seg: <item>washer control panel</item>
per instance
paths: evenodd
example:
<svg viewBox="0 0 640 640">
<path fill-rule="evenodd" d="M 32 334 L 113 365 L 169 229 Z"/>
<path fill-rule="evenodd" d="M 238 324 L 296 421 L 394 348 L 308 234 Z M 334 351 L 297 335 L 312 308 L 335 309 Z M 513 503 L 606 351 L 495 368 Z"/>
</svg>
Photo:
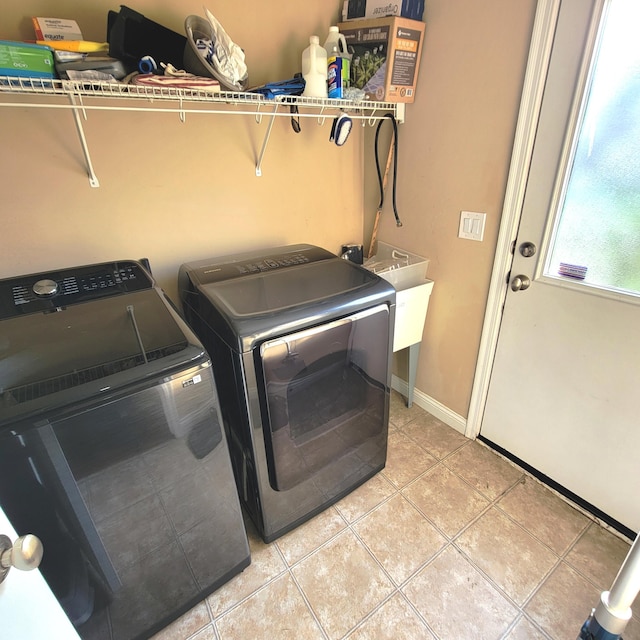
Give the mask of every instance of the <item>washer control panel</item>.
<svg viewBox="0 0 640 640">
<path fill-rule="evenodd" d="M 71 268 L 54 272 L 35 274 L 0 280 L 0 320 L 30 313 L 54 310 L 104 297 L 120 295 L 153 287 L 153 280 L 142 264 L 134 261 L 124 261 Z"/>
</svg>

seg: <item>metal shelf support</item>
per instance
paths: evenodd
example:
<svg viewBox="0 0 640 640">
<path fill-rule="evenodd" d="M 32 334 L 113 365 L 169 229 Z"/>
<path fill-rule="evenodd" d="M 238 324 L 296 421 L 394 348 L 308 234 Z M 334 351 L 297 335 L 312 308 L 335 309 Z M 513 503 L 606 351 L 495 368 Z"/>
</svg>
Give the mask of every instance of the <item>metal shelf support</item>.
<svg viewBox="0 0 640 640">
<path fill-rule="evenodd" d="M 279 103 L 276 102 L 275 106 L 268 124 L 267 129 L 265 136 L 256 166 L 256 176 L 258 177 L 262 176 L 262 172 L 261 167 L 271 133 L 277 114 Z"/>
<path fill-rule="evenodd" d="M 90 186 L 96 188 L 100 186 L 98 179 L 94 171 L 81 119 L 80 111 L 77 107 L 76 99 L 75 95 L 70 93 L 69 96 L 69 101 L 74 107 L 72 111 L 78 134 L 85 160 Z M 83 112 L 83 115 L 86 120 L 86 112 Z"/>
</svg>

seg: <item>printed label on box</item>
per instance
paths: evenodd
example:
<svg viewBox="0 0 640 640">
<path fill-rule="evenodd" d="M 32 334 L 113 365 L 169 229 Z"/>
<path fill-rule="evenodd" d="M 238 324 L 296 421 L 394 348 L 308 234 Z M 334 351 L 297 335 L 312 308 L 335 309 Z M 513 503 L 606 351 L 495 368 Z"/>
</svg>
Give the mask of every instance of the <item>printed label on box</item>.
<svg viewBox="0 0 640 640">
<path fill-rule="evenodd" d="M 417 54 L 421 35 L 421 32 L 401 27 L 397 30 L 392 73 L 390 81 L 391 85 L 406 86 L 413 86 L 415 78 Z"/>
<path fill-rule="evenodd" d="M 365 20 L 339 24 L 340 31 L 344 35 L 348 51 L 352 54 L 351 69 L 351 83 L 353 87 L 364 90 L 367 99 L 394 102 L 413 102 L 418 73 L 419 62 L 424 34 L 425 24 L 417 21 L 400 18 L 384 18 L 372 20 Z"/>
<path fill-rule="evenodd" d="M 76 21 L 56 18 L 38 17 L 32 17 L 32 20 L 36 36 L 36 40 L 45 41 L 68 41 L 83 40 L 82 34 Z"/>
</svg>

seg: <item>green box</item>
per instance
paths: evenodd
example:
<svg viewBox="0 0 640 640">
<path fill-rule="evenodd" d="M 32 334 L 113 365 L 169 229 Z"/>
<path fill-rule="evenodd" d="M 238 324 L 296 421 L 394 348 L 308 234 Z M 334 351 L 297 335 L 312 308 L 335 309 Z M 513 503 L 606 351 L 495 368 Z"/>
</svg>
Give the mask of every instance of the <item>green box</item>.
<svg viewBox="0 0 640 640">
<path fill-rule="evenodd" d="M 52 50 L 47 46 L 18 42 L 0 40 L 0 76 L 53 78 L 55 70 Z"/>
</svg>

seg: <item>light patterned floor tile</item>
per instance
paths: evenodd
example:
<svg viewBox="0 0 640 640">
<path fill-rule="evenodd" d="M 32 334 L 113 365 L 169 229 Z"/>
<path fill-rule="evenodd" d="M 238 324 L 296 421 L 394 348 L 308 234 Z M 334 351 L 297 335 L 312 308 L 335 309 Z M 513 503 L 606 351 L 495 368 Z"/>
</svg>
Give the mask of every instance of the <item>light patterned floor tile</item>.
<svg viewBox="0 0 640 640">
<path fill-rule="evenodd" d="M 357 523 L 354 529 L 394 581 L 398 585 L 404 582 L 443 547 L 447 541 L 403 496 L 397 494 Z"/>
<path fill-rule="evenodd" d="M 389 445 L 386 465 L 382 472 L 385 477 L 397 488 L 401 488 L 416 478 L 426 470 L 437 463 L 436 459 L 400 431 L 389 434 Z"/>
<path fill-rule="evenodd" d="M 569 552 L 566 557 L 566 562 L 572 566 L 586 577 L 601 591 L 609 589 L 630 549 L 630 545 L 612 533 L 593 523 Z"/>
<path fill-rule="evenodd" d="M 497 509 L 493 508 L 484 514 L 456 539 L 455 544 L 488 576 L 510 597 L 521 606 L 538 586 L 558 561 L 558 557 L 546 547 Z"/>
<path fill-rule="evenodd" d="M 218 640 L 215 629 L 213 623 L 200 631 L 196 633 L 196 634 L 189 638 L 189 640 Z"/>
<path fill-rule="evenodd" d="M 549 636 L 541 630 L 529 620 L 523 616 L 513 628 L 506 637 L 505 640 L 548 640 Z"/>
<path fill-rule="evenodd" d="M 640 621 L 634 616 L 629 622 L 623 634 L 624 640 L 640 640 Z M 633 608 L 636 612 L 638 609 L 638 603 L 636 598 L 636 602 Z"/>
<path fill-rule="evenodd" d="M 390 413 L 389 420 L 392 425 L 396 427 L 400 427 L 414 419 L 427 413 L 420 407 L 414 403 L 411 408 L 407 408 L 406 403 L 406 399 L 396 391 L 391 391 Z"/>
<path fill-rule="evenodd" d="M 286 573 L 272 582 L 239 605 L 216 620 L 216 626 L 221 640 L 249 639 L 254 640 L 301 640 L 323 640 L 323 634 L 290 574 Z"/>
<path fill-rule="evenodd" d="M 423 569 L 403 588 L 404 592 L 439 638 L 453 640 L 496 640 L 502 637 L 512 622 L 518 615 L 518 610 L 476 570 L 470 562 L 452 546 L 448 546 L 432 563 Z"/>
<path fill-rule="evenodd" d="M 250 547 L 251 563 L 244 571 L 236 576 L 217 590 L 207 599 L 213 615 L 217 617 L 264 585 L 272 579 L 286 570 L 286 566 L 279 553 L 275 544 L 267 545 L 262 540 L 251 523 L 247 520 L 247 533 Z"/>
<path fill-rule="evenodd" d="M 497 506 L 558 554 L 562 555 L 586 528 L 591 523 L 584 515 L 532 478 L 526 477 L 499 501 Z"/>
<path fill-rule="evenodd" d="M 442 422 L 430 414 L 424 413 L 402 427 L 401 430 L 424 448 L 437 459 L 441 459 L 445 457 L 461 447 L 471 442 L 462 434 Z"/>
<path fill-rule="evenodd" d="M 598 591 L 586 580 L 565 563 L 561 563 L 535 594 L 525 608 L 528 615 L 544 630 L 554 639 L 576 638 L 582 625 L 588 617 L 592 608 L 596 606 L 600 595 Z"/>
<path fill-rule="evenodd" d="M 151 640 L 185 640 L 211 623 L 211 618 L 205 602 L 203 601 L 160 632 L 153 636 Z"/>
<path fill-rule="evenodd" d="M 404 598 L 400 594 L 396 594 L 386 602 L 370 617 L 349 636 L 347 640 L 427 640 L 435 638 L 423 622 Z"/>
<path fill-rule="evenodd" d="M 346 531 L 294 567 L 292 571 L 323 627 L 331 640 L 337 640 L 342 637 L 380 604 L 393 590 L 393 585 L 372 557 L 351 531 Z"/>
<path fill-rule="evenodd" d="M 466 526 L 491 503 L 443 465 L 439 465 L 401 491 L 415 505 L 450 538 L 456 535 L 462 528 Z"/>
<path fill-rule="evenodd" d="M 478 491 L 491 500 L 496 499 L 523 477 L 524 473 L 507 462 L 475 440 L 454 453 L 444 461 L 444 464 L 468 482 Z"/>
<path fill-rule="evenodd" d="M 382 473 L 378 473 L 364 484 L 341 500 L 336 506 L 341 515 L 351 524 L 377 506 L 383 501 L 395 493 L 398 490 L 386 479 Z"/>
<path fill-rule="evenodd" d="M 346 527 L 346 523 L 334 507 L 331 507 L 275 541 L 290 567 L 291 566 L 316 549 L 322 544 L 341 531 Z"/>
</svg>

